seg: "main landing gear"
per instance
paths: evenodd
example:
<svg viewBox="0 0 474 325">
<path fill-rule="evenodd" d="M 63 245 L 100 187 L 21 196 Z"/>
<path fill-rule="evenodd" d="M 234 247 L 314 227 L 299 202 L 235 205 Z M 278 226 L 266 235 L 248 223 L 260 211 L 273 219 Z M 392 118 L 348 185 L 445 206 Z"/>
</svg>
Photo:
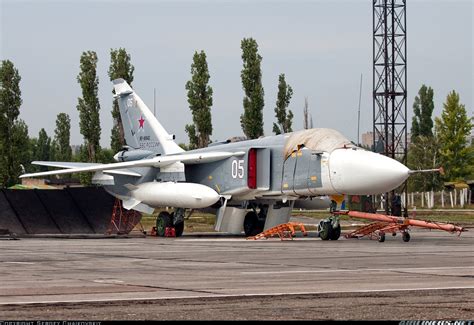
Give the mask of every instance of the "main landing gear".
<svg viewBox="0 0 474 325">
<path fill-rule="evenodd" d="M 262 232 L 264 228 L 265 222 L 265 217 L 262 218 L 263 213 L 261 210 L 259 214 L 258 215 L 255 211 L 251 211 L 246 214 L 244 221 L 244 230 L 245 234 L 247 237 L 254 236 Z"/>
<path fill-rule="evenodd" d="M 322 220 L 321 220 L 318 226 L 319 237 L 323 240 L 338 240 L 341 234 L 341 227 L 339 222 L 339 218 L 335 216 L 332 216 L 326 219 Z"/>
<path fill-rule="evenodd" d="M 183 233 L 184 229 L 184 214 L 185 210 L 181 208 L 178 208 L 171 214 L 166 211 L 160 212 L 156 220 L 156 231 L 158 237 L 172 236 L 168 233 L 174 229 L 174 236 L 181 237 Z"/>
</svg>

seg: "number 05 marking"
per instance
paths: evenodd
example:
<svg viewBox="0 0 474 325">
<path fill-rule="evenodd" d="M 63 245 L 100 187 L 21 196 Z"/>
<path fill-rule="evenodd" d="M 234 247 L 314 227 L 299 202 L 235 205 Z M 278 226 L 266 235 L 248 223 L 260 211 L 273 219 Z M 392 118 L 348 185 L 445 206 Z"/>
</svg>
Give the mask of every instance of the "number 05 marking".
<svg viewBox="0 0 474 325">
<path fill-rule="evenodd" d="M 232 162 L 232 166 L 231 170 L 232 176 L 234 179 L 237 178 L 241 178 L 241 180 L 244 176 L 244 160 L 233 160 Z"/>
</svg>

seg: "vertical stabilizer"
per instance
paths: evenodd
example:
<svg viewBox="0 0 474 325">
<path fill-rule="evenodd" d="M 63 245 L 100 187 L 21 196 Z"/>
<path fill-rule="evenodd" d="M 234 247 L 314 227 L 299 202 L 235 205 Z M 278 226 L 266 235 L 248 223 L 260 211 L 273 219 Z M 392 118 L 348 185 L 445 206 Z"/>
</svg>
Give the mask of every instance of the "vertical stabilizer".
<svg viewBox="0 0 474 325">
<path fill-rule="evenodd" d="M 114 88 L 119 107 L 124 130 L 126 144 L 131 147 L 138 149 L 142 149 L 147 150 L 161 154 L 171 154 L 185 151 L 174 142 L 174 135 L 170 135 L 163 127 L 137 94 L 133 90 L 126 81 L 120 78 L 113 81 Z"/>
</svg>

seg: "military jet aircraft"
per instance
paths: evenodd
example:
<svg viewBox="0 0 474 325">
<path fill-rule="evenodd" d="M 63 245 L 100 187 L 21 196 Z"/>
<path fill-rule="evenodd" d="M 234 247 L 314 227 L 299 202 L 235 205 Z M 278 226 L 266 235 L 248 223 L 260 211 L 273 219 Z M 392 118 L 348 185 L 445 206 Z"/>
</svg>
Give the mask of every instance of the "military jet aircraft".
<svg viewBox="0 0 474 325">
<path fill-rule="evenodd" d="M 248 237 L 279 224 L 288 222 L 294 205 L 311 202 L 316 206 L 322 202 L 319 198 L 329 195 L 368 195 L 388 192 L 396 188 L 408 178 L 411 171 L 401 163 L 382 155 L 365 150 L 355 145 L 335 129 L 318 128 L 249 140 L 238 138 L 213 143 L 207 147 L 195 150 L 185 151 L 174 142 L 175 136 L 168 133 L 132 88 L 122 79 L 113 80 L 115 96 L 118 100 L 127 145 L 114 156 L 116 163 L 104 164 L 36 161 L 32 164 L 64 168 L 64 169 L 24 175 L 20 177 L 35 177 L 85 172 L 94 172 L 93 183 L 103 185 L 107 192 L 123 201 L 123 207 L 150 214 L 158 207 L 174 207 L 174 213 L 161 212 L 157 219 L 157 235 L 164 236 L 166 227 L 175 227 L 177 237 L 183 233 L 185 209 L 213 208 L 216 212 L 215 230 L 238 234 L 243 230 Z M 340 227 L 337 222 L 332 224 L 336 229 L 332 232 L 331 239 L 339 239 Z"/>
</svg>

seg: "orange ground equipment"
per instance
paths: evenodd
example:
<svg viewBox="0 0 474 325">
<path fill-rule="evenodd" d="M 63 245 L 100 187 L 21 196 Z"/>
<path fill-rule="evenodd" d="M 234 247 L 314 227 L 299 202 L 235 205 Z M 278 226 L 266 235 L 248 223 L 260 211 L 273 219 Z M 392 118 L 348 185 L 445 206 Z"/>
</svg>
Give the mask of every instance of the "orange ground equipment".
<svg viewBox="0 0 474 325">
<path fill-rule="evenodd" d="M 298 227 L 301 232 L 302 232 L 303 236 L 307 236 L 307 233 L 303 224 L 301 223 L 290 222 L 288 223 L 278 225 L 260 233 L 255 236 L 247 237 L 247 240 L 267 239 L 278 235 L 281 240 L 290 239 L 292 240 L 295 235 L 295 231 Z"/>
<path fill-rule="evenodd" d="M 165 230 L 165 236 L 163 237 L 176 237 L 176 232 L 174 227 L 166 227 Z"/>
<path fill-rule="evenodd" d="M 164 237 L 176 237 L 176 231 L 174 227 L 166 227 Z M 156 226 L 153 226 L 150 235 L 153 236 L 157 236 L 157 233 Z"/>
<path fill-rule="evenodd" d="M 409 226 L 419 227 L 446 231 L 452 233 L 457 233 L 460 235 L 462 232 L 467 231 L 465 228 L 451 224 L 434 222 L 401 217 L 355 211 L 339 211 L 334 213 L 340 215 L 347 215 L 354 218 L 366 219 L 376 221 L 345 235 L 346 238 L 358 238 L 366 236 L 372 239 L 377 239 L 382 243 L 385 239 L 385 233 L 392 233 L 394 236 L 398 231 L 402 234 L 403 241 L 407 242 L 410 240 L 410 236 L 408 232 Z"/>
<path fill-rule="evenodd" d="M 109 235 L 114 233 L 119 234 L 128 234 L 138 223 L 141 228 L 141 232 L 144 233 L 144 230 L 140 222 L 142 216 L 140 212 L 133 210 L 127 210 L 122 207 L 122 201 L 116 198 L 113 209 L 111 220 L 106 232 Z"/>
</svg>

